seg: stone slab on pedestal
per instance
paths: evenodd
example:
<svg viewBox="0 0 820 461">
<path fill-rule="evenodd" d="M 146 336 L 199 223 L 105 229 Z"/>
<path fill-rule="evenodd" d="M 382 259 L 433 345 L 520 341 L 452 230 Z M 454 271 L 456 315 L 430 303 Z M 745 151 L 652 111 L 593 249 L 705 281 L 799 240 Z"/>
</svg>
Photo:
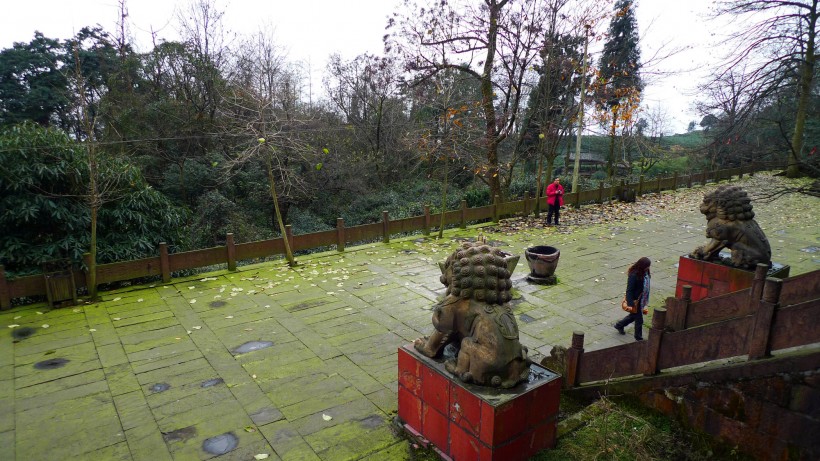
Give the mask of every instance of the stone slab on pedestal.
<svg viewBox="0 0 820 461">
<path fill-rule="evenodd" d="M 691 301 L 695 302 L 699 300 L 718 296 L 751 287 L 754 278 L 755 272 L 751 270 L 742 269 L 718 263 L 694 259 L 685 255 L 680 257 L 678 271 L 675 295 L 676 298 L 681 298 L 684 284 L 692 286 Z M 767 277 L 784 278 L 788 277 L 790 266 L 773 263 Z"/>
<path fill-rule="evenodd" d="M 541 450 L 554 447 L 556 439 L 556 426 L 559 404 L 561 382 L 558 375 L 536 364 L 531 364 L 529 381 L 510 389 L 497 389 L 462 383 L 445 370 L 443 362 L 428 358 L 417 352 L 411 344 L 398 348 L 398 415 L 411 434 L 416 433 L 431 443 L 445 456 L 457 461 L 507 461 L 526 460 Z"/>
</svg>

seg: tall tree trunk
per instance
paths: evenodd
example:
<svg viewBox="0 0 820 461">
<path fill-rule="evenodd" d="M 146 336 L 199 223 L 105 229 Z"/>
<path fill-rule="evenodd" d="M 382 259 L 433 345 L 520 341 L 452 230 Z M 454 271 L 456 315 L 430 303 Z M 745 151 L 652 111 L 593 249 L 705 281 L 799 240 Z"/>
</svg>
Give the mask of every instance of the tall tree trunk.
<svg viewBox="0 0 820 461">
<path fill-rule="evenodd" d="M 275 183 L 270 156 L 270 152 L 267 152 L 265 157 L 270 189 L 271 196 L 273 200 L 276 217 L 283 241 L 285 249 L 286 256 L 289 266 L 295 266 L 296 264 L 289 242 L 285 226 L 284 225 L 278 202 L 278 198 L 275 187 Z"/>
<path fill-rule="evenodd" d="M 90 300 L 96 300 L 97 296 L 97 216 L 98 208 L 96 205 L 92 205 L 91 210 L 91 218 L 89 262 L 88 273 L 87 287 Z"/>
<path fill-rule="evenodd" d="M 616 133 L 617 121 L 617 117 L 619 110 L 619 106 L 615 105 L 612 109 L 612 121 L 610 129 L 610 141 L 608 157 L 607 162 L 607 178 L 611 181 L 614 175 L 614 152 Z"/>
<path fill-rule="evenodd" d="M 500 2 L 487 1 L 490 15 L 489 28 L 487 38 L 487 51 L 480 83 L 480 89 L 482 96 L 482 105 L 485 121 L 485 135 L 487 146 L 487 180 L 492 194 L 491 201 L 496 196 L 502 196 L 502 192 L 498 164 L 498 128 L 494 104 L 494 94 L 491 80 L 497 44 L 499 12 L 508 1 L 504 0 Z"/>
<path fill-rule="evenodd" d="M 815 53 L 816 29 L 818 14 L 817 8 L 818 0 L 813 0 L 812 9 L 809 15 L 808 40 L 801 68 L 798 90 L 798 103 L 796 111 L 795 128 L 793 134 L 786 173 L 788 177 L 797 177 L 799 173 L 799 162 L 802 154 L 806 115 L 808 108 L 813 78 L 815 70 L 817 57 Z"/>
<path fill-rule="evenodd" d="M 449 162 L 449 158 L 445 158 L 445 164 L 443 174 L 443 183 L 442 198 L 440 220 L 438 238 L 441 239 L 443 238 L 443 232 L 445 224 L 445 218 L 447 198 L 448 174 Z"/>
<path fill-rule="evenodd" d="M 538 158 L 538 170 L 536 195 L 536 203 L 535 207 L 534 212 L 535 217 L 538 218 L 541 210 L 541 201 L 543 182 L 543 171 L 544 153 L 542 148 L 543 142 L 543 138 L 539 139 Z"/>
</svg>

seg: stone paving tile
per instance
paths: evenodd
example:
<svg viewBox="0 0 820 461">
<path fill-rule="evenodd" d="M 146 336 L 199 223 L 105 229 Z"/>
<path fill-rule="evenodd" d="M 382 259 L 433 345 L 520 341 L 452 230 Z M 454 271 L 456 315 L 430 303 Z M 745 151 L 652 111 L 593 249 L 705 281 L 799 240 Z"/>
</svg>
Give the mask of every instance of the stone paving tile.
<svg viewBox="0 0 820 461">
<path fill-rule="evenodd" d="M 409 459 L 408 444 L 393 434 L 388 423 L 397 411 L 396 348 L 432 331 L 431 308 L 444 293 L 437 264 L 462 242 L 480 233 L 517 255 L 529 246 L 546 243 L 561 249 L 557 286 L 545 286 L 528 283 L 526 262 L 521 260 L 513 275 L 513 311 L 519 321 L 520 337 L 532 355 L 547 354 L 554 344 L 568 345 L 574 331 L 584 332 L 587 351 L 632 342 L 632 335 L 619 336 L 610 325 L 623 315 L 619 308 L 628 266 L 644 254 L 653 259 L 652 307 L 658 307 L 673 293 L 679 257 L 705 241 L 703 217 L 696 210 L 699 194 L 688 211 L 678 208 L 583 228 L 522 228 L 516 233 L 501 231 L 493 224 L 446 231 L 444 239 L 414 237 L 349 248 L 344 254 L 328 252 L 298 257 L 300 265 L 291 269 L 281 261 L 242 266 L 237 272 L 221 271 L 102 293 L 103 301 L 59 310 L 36 304 L 0 312 L 0 324 L 31 328 L 23 338 L 0 334 L 0 446 L 4 447 L 3 459 L 121 459 L 125 460 L 216 459 L 250 459 L 263 452 L 275 460 Z M 775 257 L 792 264 L 792 275 L 820 268 L 820 257 L 800 250 L 820 243 L 816 203 L 778 220 L 767 211 L 784 205 L 754 204 L 761 226 L 769 235 Z M 239 440 L 238 448 L 219 457 L 205 452 L 202 447 L 205 438 L 232 432 Z M 36 370 L 33 364 L 56 358 L 69 359 L 60 369 Z M 234 349 L 252 341 L 270 341 L 270 347 L 239 354 Z M 677 203 L 680 197 L 668 193 L 668 203 Z"/>
</svg>

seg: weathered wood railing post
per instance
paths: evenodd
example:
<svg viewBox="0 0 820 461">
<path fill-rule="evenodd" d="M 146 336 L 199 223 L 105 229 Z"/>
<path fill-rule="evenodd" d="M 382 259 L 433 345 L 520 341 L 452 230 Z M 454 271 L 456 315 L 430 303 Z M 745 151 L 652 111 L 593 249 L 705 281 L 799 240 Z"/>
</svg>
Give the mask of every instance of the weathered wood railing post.
<svg viewBox="0 0 820 461">
<path fill-rule="evenodd" d="M 702 173 L 701 185 L 704 186 L 707 184 L 707 180 L 708 170 L 704 169 Z"/>
<path fill-rule="evenodd" d="M 500 198 L 497 194 L 494 198 L 493 209 L 493 222 L 499 222 L 499 218 Z"/>
<path fill-rule="evenodd" d="M 691 171 L 690 172 L 687 177 L 687 188 L 691 189 L 692 187 L 693 179 L 693 175 Z"/>
<path fill-rule="evenodd" d="M 461 200 L 461 212 L 460 221 L 461 219 L 460 226 L 464 230 L 467 226 L 466 214 L 467 212 L 467 204 L 466 200 Z"/>
<path fill-rule="evenodd" d="M 226 238 L 226 244 L 227 262 L 228 270 L 235 271 L 237 267 L 236 262 L 236 251 L 234 237 L 234 233 L 227 233 Z"/>
<path fill-rule="evenodd" d="M 426 237 L 430 235 L 431 222 L 430 205 L 424 205 L 424 216 L 423 233 Z"/>
<path fill-rule="evenodd" d="M 749 339 L 749 351 L 748 356 L 749 360 L 761 359 L 770 355 L 771 349 L 770 341 L 772 321 L 775 309 L 778 307 L 780 294 L 782 286 L 782 280 L 773 278 L 767 278 L 763 289 L 763 293 L 756 310 L 752 314 L 754 319 L 752 325 L 752 330 Z"/>
<path fill-rule="evenodd" d="M 524 195 L 523 208 L 523 212 L 524 216 L 528 216 L 529 214 L 529 207 L 530 195 L 529 191 L 525 191 Z"/>
<path fill-rule="evenodd" d="M 599 184 L 597 202 L 599 204 L 603 203 L 603 195 L 604 185 L 604 181 L 599 181 Z"/>
<path fill-rule="evenodd" d="M 93 298 L 96 297 L 96 291 L 97 293 L 96 287 L 90 287 L 89 285 L 90 275 L 89 277 L 90 268 L 92 267 L 91 262 L 91 253 L 83 253 L 83 259 L 86 269 L 85 274 L 85 278 L 84 282 L 89 296 Z M 96 265 L 95 268 L 96 271 Z"/>
<path fill-rule="evenodd" d="M 670 297 L 666 299 L 667 319 L 668 326 L 674 331 L 680 331 L 686 329 L 686 320 L 689 307 L 691 303 L 691 298 L 692 286 L 688 285 L 684 285 L 682 288 L 682 294 L 681 298 Z"/>
<path fill-rule="evenodd" d="M 388 211 L 382 211 L 382 225 L 383 239 L 383 243 L 390 243 L 389 224 L 389 215 Z"/>
<path fill-rule="evenodd" d="M 644 375 L 654 375 L 659 372 L 658 365 L 658 360 L 661 346 L 662 338 L 666 324 L 666 309 L 662 308 L 655 308 L 652 319 L 652 325 L 649 331 L 648 339 L 645 348 L 644 362 L 642 371 Z"/>
<path fill-rule="evenodd" d="M 5 310 L 11 308 L 11 301 L 10 292 L 5 274 L 5 270 L 3 265 L 0 265 L 0 310 Z"/>
<path fill-rule="evenodd" d="M 756 166 L 754 161 L 753 161 L 751 162 L 750 163 L 749 176 L 752 177 L 754 176 L 755 170 L 755 166 Z"/>
<path fill-rule="evenodd" d="M 336 229 L 337 251 L 341 252 L 345 252 L 345 239 L 346 241 L 345 232 L 345 224 L 343 218 L 339 217 L 337 220 Z"/>
<path fill-rule="evenodd" d="M 165 283 L 169 283 L 171 280 L 170 263 L 169 258 L 168 247 L 166 242 L 159 242 L 160 260 L 160 267 L 162 282 Z"/>
<path fill-rule="evenodd" d="M 637 196 L 641 196 L 643 195 L 644 187 L 644 176 L 642 175 L 640 175 L 639 180 L 639 184 Z"/>
<path fill-rule="evenodd" d="M 744 173 L 744 167 L 742 163 L 741 164 L 739 170 L 739 175 L 738 180 L 739 180 L 743 179 Z"/>
<path fill-rule="evenodd" d="M 678 182 L 678 172 L 676 171 L 673 176 L 673 182 L 672 191 L 676 191 L 677 190 Z"/>
<path fill-rule="evenodd" d="M 764 287 L 769 268 L 767 264 L 763 263 L 759 263 L 756 267 L 755 272 L 750 291 L 750 296 L 749 300 L 751 304 L 761 299 L 763 292 L 763 287 Z"/>
<path fill-rule="evenodd" d="M 584 351 L 584 333 L 579 331 L 573 331 L 571 346 L 567 351 L 566 356 L 566 375 L 564 383 L 566 388 L 571 388 L 578 385 L 578 372 L 580 361 Z"/>
</svg>

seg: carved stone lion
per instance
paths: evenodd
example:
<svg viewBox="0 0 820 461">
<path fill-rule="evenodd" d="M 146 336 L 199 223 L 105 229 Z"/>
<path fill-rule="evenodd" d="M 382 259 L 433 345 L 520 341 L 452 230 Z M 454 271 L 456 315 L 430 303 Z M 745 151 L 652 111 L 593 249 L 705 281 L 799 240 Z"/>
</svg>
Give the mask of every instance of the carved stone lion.
<svg viewBox="0 0 820 461">
<path fill-rule="evenodd" d="M 493 387 L 510 388 L 528 378 L 530 361 L 527 355 L 527 349 L 520 344 L 517 323 L 508 304 L 511 299 L 511 281 L 503 251 L 484 244 L 466 243 L 447 258 L 440 281 L 447 287 L 446 296 L 441 302 L 434 306 L 432 322 L 435 330 L 431 336 L 417 339 L 414 343 L 415 348 L 424 355 L 433 358 L 438 357 L 447 345 L 452 343 L 459 348 L 456 358 L 445 363 L 445 368 L 463 381 Z"/>
<path fill-rule="evenodd" d="M 706 236 L 712 239 L 704 245 L 697 248 L 689 255 L 693 258 L 704 260 L 715 260 L 723 248 L 731 248 L 731 265 L 743 268 L 753 268 L 759 263 L 771 264 L 771 251 L 769 243 L 764 233 L 755 220 L 750 198 L 744 190 L 736 186 L 721 186 L 712 192 L 705 195 L 699 210 L 706 216 L 707 221 Z"/>
</svg>

